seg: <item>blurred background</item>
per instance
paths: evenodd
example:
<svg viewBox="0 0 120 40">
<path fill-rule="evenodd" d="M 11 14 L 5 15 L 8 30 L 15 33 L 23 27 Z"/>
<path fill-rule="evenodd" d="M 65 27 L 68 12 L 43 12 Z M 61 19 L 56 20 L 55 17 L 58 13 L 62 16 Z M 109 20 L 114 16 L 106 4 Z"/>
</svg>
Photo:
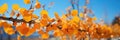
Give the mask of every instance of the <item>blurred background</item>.
<svg viewBox="0 0 120 40">
<path fill-rule="evenodd" d="M 117 23 L 120 25 L 120 0 L 90 0 L 88 5 L 87 6 L 88 8 L 92 10 L 94 14 L 97 18 L 98 20 L 95 22 L 100 22 L 101 19 L 104 20 L 105 24 L 109 25 L 113 24 L 113 26 L 116 22 Z M 63 13 L 67 13 L 66 10 L 70 5 L 71 7 L 71 3 L 70 0 L 37 0 L 43 5 L 45 5 L 45 9 L 49 12 L 49 16 L 52 18 L 54 18 L 54 12 L 58 12 L 58 13 L 61 17 Z M 11 10 L 12 8 L 12 4 L 20 4 L 18 5 L 22 8 L 26 8 L 29 9 L 30 5 L 30 4 L 27 5 L 23 3 L 23 0 L 0 0 L 0 6 L 5 3 L 9 4 L 8 5 L 8 12 L 9 12 L 13 11 Z M 8 40 L 10 38 L 14 38 L 10 40 L 16 40 L 17 34 L 15 34 L 11 36 L 6 34 L 5 32 L 1 31 L 0 32 L 2 32 L 2 34 L 0 34 L 0 40 Z M 84 6 L 85 2 L 85 0 L 79 0 L 79 4 L 78 2 L 79 6 L 79 10 L 80 8 L 79 12 L 82 12 L 83 11 L 82 7 Z M 33 37 L 34 39 L 39 37 L 40 35 L 36 33 L 35 33 L 32 35 L 27 39 L 32 40 L 33 40 Z M 36 9 L 36 11 L 34 13 L 38 15 L 39 17 L 40 15 L 40 11 L 43 9 Z M 9 14 L 6 13 L 5 15 L 8 17 L 9 17 Z M 51 39 L 53 38 L 50 39 L 52 40 L 55 39 L 56 40 L 58 39 L 56 38 Z M 51 34 L 52 36 L 52 31 L 48 34 Z M 3 30 L 1 27 L 0 30 Z M 33 3 L 35 3 L 34 1 Z M 24 38 L 23 40 L 25 40 Z"/>
</svg>

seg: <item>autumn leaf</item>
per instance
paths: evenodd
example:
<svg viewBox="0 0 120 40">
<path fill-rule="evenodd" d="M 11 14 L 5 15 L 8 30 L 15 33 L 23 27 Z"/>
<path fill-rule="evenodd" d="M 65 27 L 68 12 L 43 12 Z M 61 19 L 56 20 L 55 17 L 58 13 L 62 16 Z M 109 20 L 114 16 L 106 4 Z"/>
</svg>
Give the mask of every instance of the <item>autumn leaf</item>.
<svg viewBox="0 0 120 40">
<path fill-rule="evenodd" d="M 41 28 L 38 32 L 38 34 L 44 34 L 44 32 Z"/>
<path fill-rule="evenodd" d="M 31 21 L 32 20 L 32 16 L 30 15 L 28 16 L 24 16 L 23 19 L 27 22 Z"/>
<path fill-rule="evenodd" d="M 29 0 L 24 0 L 25 5 L 26 4 L 30 4 L 31 1 Z"/>
<path fill-rule="evenodd" d="M 54 13 L 56 19 L 59 19 L 60 18 L 57 12 Z"/>
<path fill-rule="evenodd" d="M 79 17 L 83 17 L 83 13 L 78 14 L 81 16 Z"/>
<path fill-rule="evenodd" d="M 72 10 L 71 13 L 72 16 L 77 16 L 78 12 L 78 10 Z"/>
<path fill-rule="evenodd" d="M 74 16 L 71 21 L 78 23 L 80 20 L 81 19 L 77 16 Z"/>
<path fill-rule="evenodd" d="M 29 29 L 29 30 L 25 36 L 28 37 L 33 34 L 36 30 L 33 28 Z"/>
<path fill-rule="evenodd" d="M 68 18 L 63 14 L 61 18 L 64 19 Z"/>
<path fill-rule="evenodd" d="M 13 4 L 12 7 L 13 10 L 18 10 L 20 8 L 18 4 Z"/>
<path fill-rule="evenodd" d="M 32 13 L 25 12 L 23 16 L 23 21 L 24 19 L 27 23 L 28 22 L 32 20 Z"/>
<path fill-rule="evenodd" d="M 40 24 L 39 23 L 35 23 L 33 29 L 40 29 Z"/>
<path fill-rule="evenodd" d="M 32 14 L 32 18 L 34 18 L 38 19 L 39 18 L 36 14 Z"/>
<path fill-rule="evenodd" d="M 36 1 L 35 6 L 36 9 L 39 9 L 41 6 L 40 2 Z"/>
<path fill-rule="evenodd" d="M 40 13 L 43 18 L 48 18 L 48 14 L 47 10 L 42 10 Z"/>
<path fill-rule="evenodd" d="M 0 7 L 0 14 L 4 14 L 7 10 L 8 9 L 8 5 L 9 4 L 5 3 L 1 6 Z"/>
<path fill-rule="evenodd" d="M 20 8 L 19 11 L 21 15 L 22 13 L 22 17 L 25 13 L 27 13 L 29 12 L 25 9 L 27 8 Z"/>
<path fill-rule="evenodd" d="M 8 22 L 3 22 L 4 29 L 5 33 L 8 33 L 6 34 L 11 35 L 15 33 L 14 28 L 13 30 L 12 25 L 7 23 Z"/>
<path fill-rule="evenodd" d="M 42 39 L 48 39 L 49 38 L 49 34 L 45 32 L 46 33 L 42 34 Z"/>
<path fill-rule="evenodd" d="M 11 35 L 15 33 L 14 29 L 12 27 L 8 28 L 10 27 L 6 28 L 4 28 L 5 33 L 8 33 L 6 34 Z"/>
<path fill-rule="evenodd" d="M 57 30 L 54 30 L 54 36 L 57 37 L 58 37 L 62 36 L 62 30 L 61 32 L 58 28 Z"/>
<path fill-rule="evenodd" d="M 93 20 L 97 20 L 97 18 L 95 17 L 93 17 Z"/>
<path fill-rule="evenodd" d="M 16 27 L 16 29 L 20 34 L 22 36 L 26 35 L 30 28 L 28 27 L 26 23 L 23 22 L 22 24 Z"/>
</svg>

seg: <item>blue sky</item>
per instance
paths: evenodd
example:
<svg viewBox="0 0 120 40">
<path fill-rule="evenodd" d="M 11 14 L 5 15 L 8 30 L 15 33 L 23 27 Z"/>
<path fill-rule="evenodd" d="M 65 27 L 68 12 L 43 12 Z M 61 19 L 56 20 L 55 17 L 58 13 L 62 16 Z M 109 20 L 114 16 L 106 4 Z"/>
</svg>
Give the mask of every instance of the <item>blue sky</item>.
<svg viewBox="0 0 120 40">
<path fill-rule="evenodd" d="M 89 3 L 88 8 L 92 9 L 95 15 L 98 19 L 99 21 L 100 18 L 107 19 L 105 18 L 104 17 L 105 13 L 107 13 L 107 18 L 108 16 L 107 21 L 109 21 L 110 24 L 111 22 L 115 16 L 119 14 L 120 12 L 120 0 L 90 0 L 90 5 Z M 52 9 L 49 9 L 46 7 L 47 11 L 48 9 L 49 14 L 50 17 L 54 17 L 54 12 L 58 12 L 61 17 L 62 13 L 66 13 L 65 9 L 69 6 L 71 6 L 70 2 L 68 1 L 70 0 L 39 0 L 39 2 L 43 5 L 44 4 L 48 5 L 50 2 L 54 2 L 54 5 L 50 8 Z M 27 4 L 24 4 L 23 0 L 0 0 L 0 6 L 5 3 L 7 3 L 9 8 L 8 10 L 9 12 L 13 9 L 10 8 L 12 8 L 12 4 L 19 4 L 21 8 L 27 8 L 28 9 L 30 5 L 31 4 L 25 5 Z M 84 4 L 85 2 L 85 0 L 80 0 L 80 3 L 79 4 L 81 8 Z M 37 11 L 36 9 L 34 13 L 38 15 L 41 15 L 39 14 L 41 9 L 37 9 Z M 7 14 L 6 12 L 6 16 L 10 16 Z"/>
</svg>

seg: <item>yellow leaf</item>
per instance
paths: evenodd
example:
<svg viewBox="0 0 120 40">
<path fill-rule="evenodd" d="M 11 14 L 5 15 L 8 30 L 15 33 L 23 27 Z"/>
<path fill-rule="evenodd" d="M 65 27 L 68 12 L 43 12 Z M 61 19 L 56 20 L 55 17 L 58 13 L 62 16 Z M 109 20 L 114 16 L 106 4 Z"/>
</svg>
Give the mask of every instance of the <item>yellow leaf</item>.
<svg viewBox="0 0 120 40">
<path fill-rule="evenodd" d="M 12 7 L 13 10 L 18 10 L 20 8 L 18 4 L 13 4 Z"/>
<path fill-rule="evenodd" d="M 22 8 L 19 10 L 23 17 L 23 21 L 24 19 L 27 23 L 28 22 L 32 20 L 32 13 L 25 9 L 26 8 Z"/>
<path fill-rule="evenodd" d="M 42 34 L 42 38 L 44 39 L 48 39 L 49 38 L 49 34 L 45 32 L 46 33 Z"/>
<path fill-rule="evenodd" d="M 54 31 L 54 36 L 57 37 L 62 36 L 62 32 L 61 31 L 57 29 L 57 30 Z"/>
<path fill-rule="evenodd" d="M 54 13 L 54 14 L 57 20 L 58 18 L 59 20 L 59 16 L 57 12 Z"/>
<path fill-rule="evenodd" d="M 31 21 L 32 20 L 32 16 L 30 15 L 28 16 L 24 16 L 23 19 L 27 22 Z"/>
<path fill-rule="evenodd" d="M 30 0 L 24 0 L 25 5 L 26 4 L 30 4 Z"/>
<path fill-rule="evenodd" d="M 71 12 L 72 16 L 77 16 L 78 12 L 78 10 L 72 10 Z"/>
<path fill-rule="evenodd" d="M 6 34 L 11 35 L 15 33 L 14 28 L 13 30 L 12 25 L 8 24 L 7 22 L 3 22 L 4 29 L 5 33 L 8 33 Z"/>
<path fill-rule="evenodd" d="M 7 10 L 8 9 L 8 5 L 9 4 L 5 3 L 0 7 L 0 14 L 4 14 Z"/>
<path fill-rule="evenodd" d="M 10 28 L 9 26 L 8 28 L 4 28 L 5 33 L 8 33 L 6 34 L 11 35 L 15 33 L 15 32 L 12 27 Z"/>
<path fill-rule="evenodd" d="M 39 13 L 42 15 L 48 15 L 48 12 L 45 10 L 43 10 Z"/>
<path fill-rule="evenodd" d="M 36 14 L 32 14 L 32 17 L 38 19 L 38 16 Z"/>
<path fill-rule="evenodd" d="M 63 24 L 62 27 L 62 29 L 64 29 L 68 28 L 67 24 Z"/>
<path fill-rule="evenodd" d="M 83 17 L 83 13 L 79 13 L 81 14 L 78 16 Z"/>
<path fill-rule="evenodd" d="M 64 19 L 68 18 L 63 14 L 61 18 Z"/>
<path fill-rule="evenodd" d="M 48 18 L 48 12 L 46 10 L 42 10 L 40 13 L 43 18 Z"/>
<path fill-rule="evenodd" d="M 97 20 L 97 18 L 95 17 L 93 17 L 93 20 Z"/>
<path fill-rule="evenodd" d="M 77 22 L 78 23 L 80 19 L 78 16 L 74 16 L 72 20 L 73 22 Z"/>
</svg>

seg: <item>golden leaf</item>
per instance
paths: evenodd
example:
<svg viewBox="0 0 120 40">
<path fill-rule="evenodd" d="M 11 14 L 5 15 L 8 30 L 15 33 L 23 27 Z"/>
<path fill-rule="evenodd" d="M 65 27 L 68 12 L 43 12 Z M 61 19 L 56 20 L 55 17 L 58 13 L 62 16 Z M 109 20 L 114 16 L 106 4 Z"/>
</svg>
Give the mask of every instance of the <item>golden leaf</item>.
<svg viewBox="0 0 120 40">
<path fill-rule="evenodd" d="M 32 20 L 32 16 L 24 16 L 23 19 L 27 22 L 31 21 Z"/>
<path fill-rule="evenodd" d="M 93 17 L 93 20 L 97 20 L 97 18 L 95 17 Z"/>
<path fill-rule="evenodd" d="M 13 10 L 18 10 L 20 8 L 18 4 L 13 4 L 12 7 Z"/>
<path fill-rule="evenodd" d="M 0 7 L 0 14 L 4 14 L 7 10 L 8 9 L 8 5 L 9 4 L 5 3 L 1 6 Z"/>
<path fill-rule="evenodd" d="M 57 20 L 58 19 L 60 18 L 57 12 L 54 13 L 54 14 Z"/>
<path fill-rule="evenodd" d="M 19 11 L 21 15 L 22 13 L 22 17 L 25 13 L 27 13 L 29 12 L 25 9 L 27 8 L 20 8 Z"/>
<path fill-rule="evenodd" d="M 49 38 L 49 34 L 45 32 L 46 33 L 42 34 L 42 39 L 48 39 Z"/>
<path fill-rule="evenodd" d="M 63 14 L 61 18 L 64 19 L 68 18 Z"/>
<path fill-rule="evenodd" d="M 15 32 L 12 27 L 6 27 L 8 28 L 4 28 L 5 33 L 8 33 L 6 34 L 11 35 L 15 33 Z"/>
<path fill-rule="evenodd" d="M 79 13 L 81 14 L 78 16 L 83 17 L 83 13 Z"/>
<path fill-rule="evenodd" d="M 57 30 L 54 31 L 54 36 L 57 37 L 62 36 L 62 32 L 61 31 L 57 29 Z"/>
<path fill-rule="evenodd" d="M 43 18 L 48 18 L 48 12 L 46 10 L 42 10 L 40 13 Z"/>
<path fill-rule="evenodd" d="M 77 22 L 78 23 L 80 19 L 78 16 L 74 16 L 72 19 L 73 22 Z"/>
<path fill-rule="evenodd" d="M 6 34 L 11 35 L 15 33 L 14 28 L 13 30 L 12 25 L 8 24 L 7 22 L 3 22 L 4 29 L 5 33 L 8 33 Z"/>
<path fill-rule="evenodd" d="M 24 0 L 25 5 L 26 4 L 30 4 L 30 0 Z"/>
<path fill-rule="evenodd" d="M 36 14 L 32 14 L 32 17 L 38 19 L 38 16 Z"/>
<path fill-rule="evenodd" d="M 72 10 L 71 12 L 72 16 L 77 16 L 78 12 L 78 10 Z"/>
</svg>

